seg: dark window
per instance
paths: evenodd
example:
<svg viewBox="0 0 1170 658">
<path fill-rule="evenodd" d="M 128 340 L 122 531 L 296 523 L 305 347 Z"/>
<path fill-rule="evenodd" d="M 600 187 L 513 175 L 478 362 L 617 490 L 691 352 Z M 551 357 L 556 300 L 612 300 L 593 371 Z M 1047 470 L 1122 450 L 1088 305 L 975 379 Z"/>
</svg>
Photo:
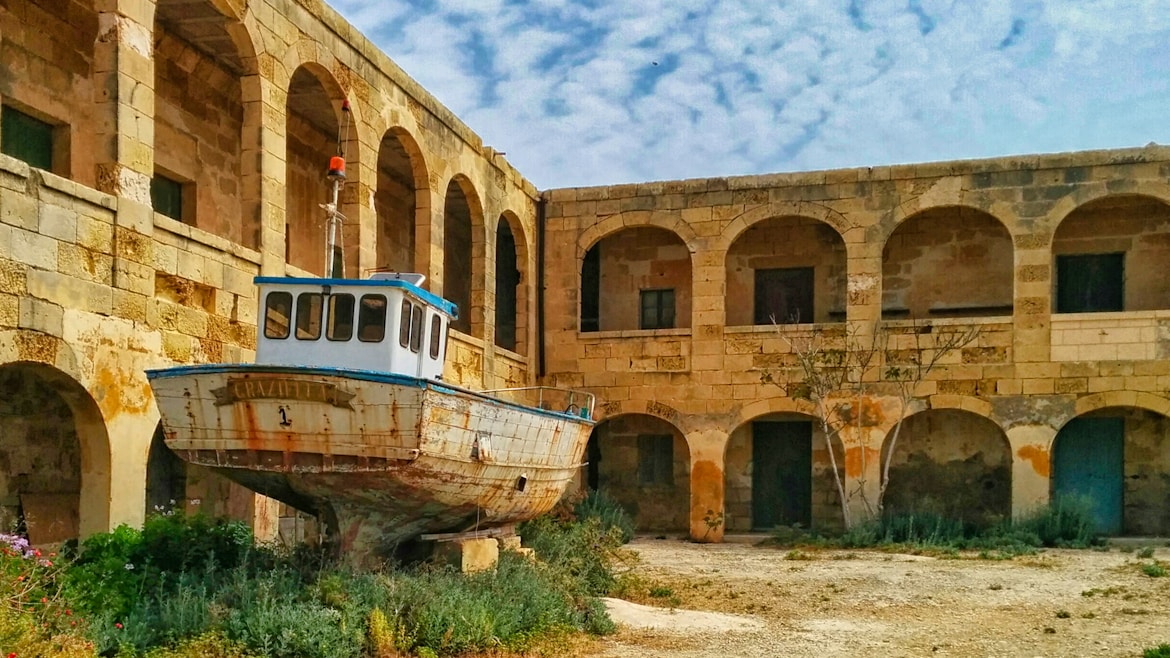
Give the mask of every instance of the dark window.
<svg viewBox="0 0 1170 658">
<path fill-rule="evenodd" d="M 318 293 L 302 293 L 297 297 L 296 320 L 296 338 L 302 340 L 316 340 L 320 338 L 323 306 L 323 296 Z"/>
<path fill-rule="evenodd" d="M 179 221 L 183 221 L 183 199 L 184 185 L 179 182 L 158 174 L 151 179 L 150 189 L 152 205 L 155 212 Z"/>
<path fill-rule="evenodd" d="M 581 307 L 580 332 L 595 332 L 600 330 L 600 303 L 600 243 L 591 248 L 586 254 L 583 261 L 581 277 Z"/>
<path fill-rule="evenodd" d="M 673 289 L 659 289 L 657 290 L 643 290 L 640 294 L 641 300 L 640 329 L 662 329 L 675 328 L 675 295 Z"/>
<path fill-rule="evenodd" d="M 410 336 L 410 347 L 411 351 L 417 353 L 421 351 L 423 329 L 424 327 L 424 312 L 422 306 L 414 305 L 412 310 Z"/>
<path fill-rule="evenodd" d="M 432 359 L 438 359 L 441 347 L 441 328 L 442 322 L 440 316 L 436 314 L 432 316 L 430 342 L 429 352 Z"/>
<path fill-rule="evenodd" d="M 1056 258 L 1056 313 L 1111 312 L 1124 311 L 1124 253 L 1059 255 Z"/>
<path fill-rule="evenodd" d="M 764 269 L 755 271 L 754 325 L 810 323 L 814 321 L 814 267 L 800 268 Z"/>
<path fill-rule="evenodd" d="M 352 294 L 332 294 L 329 299 L 329 309 L 327 339 L 335 341 L 347 341 L 352 338 L 353 330 L 354 307 L 355 301 Z"/>
<path fill-rule="evenodd" d="M 289 319 L 292 313 L 292 294 L 287 292 L 270 292 L 266 298 L 265 327 L 264 332 L 265 338 L 276 339 L 284 339 L 288 337 L 290 332 L 290 324 Z"/>
<path fill-rule="evenodd" d="M 643 485 L 663 485 L 670 486 L 674 484 L 673 463 L 673 436 L 667 435 L 638 435 L 639 482 Z"/>
<path fill-rule="evenodd" d="M 410 335 L 412 308 L 413 306 L 409 300 L 404 299 L 401 306 L 399 330 L 399 342 L 402 347 L 408 347 L 410 343 Z"/>
<path fill-rule="evenodd" d="M 364 295 L 361 299 L 358 317 L 358 330 L 359 340 L 366 342 L 381 342 L 385 336 L 387 309 L 387 298 L 383 295 Z"/>
<path fill-rule="evenodd" d="M 517 289 L 520 282 L 520 273 L 517 268 L 517 251 L 514 237 L 506 221 L 502 219 L 498 223 L 496 237 L 496 297 L 495 320 L 495 342 L 497 346 L 514 351 L 517 345 L 517 308 L 518 300 Z"/>
<path fill-rule="evenodd" d="M 53 167 L 53 138 L 54 126 L 8 106 L 3 106 L 0 110 L 0 152 L 23 161 L 31 166 L 51 171 Z"/>
</svg>

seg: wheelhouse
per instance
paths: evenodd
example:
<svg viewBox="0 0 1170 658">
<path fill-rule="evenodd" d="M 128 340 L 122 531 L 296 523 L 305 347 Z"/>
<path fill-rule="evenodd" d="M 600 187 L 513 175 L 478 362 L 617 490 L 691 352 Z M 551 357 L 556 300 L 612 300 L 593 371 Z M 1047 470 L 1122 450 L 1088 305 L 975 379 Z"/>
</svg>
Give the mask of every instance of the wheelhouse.
<svg viewBox="0 0 1170 658">
<path fill-rule="evenodd" d="M 308 366 L 371 370 L 439 380 L 442 375 L 449 323 L 458 316 L 455 305 L 421 288 L 425 278 L 422 274 L 376 273 L 366 280 L 258 277 L 260 329 L 258 333 L 256 364 Z"/>
</svg>

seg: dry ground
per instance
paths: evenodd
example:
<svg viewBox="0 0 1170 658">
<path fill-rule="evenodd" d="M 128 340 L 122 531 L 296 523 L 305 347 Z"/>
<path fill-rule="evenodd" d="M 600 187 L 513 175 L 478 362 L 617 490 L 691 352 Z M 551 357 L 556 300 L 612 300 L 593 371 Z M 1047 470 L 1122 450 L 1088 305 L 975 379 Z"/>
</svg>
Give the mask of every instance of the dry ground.
<svg viewBox="0 0 1170 658">
<path fill-rule="evenodd" d="M 1061 657 L 1072 656 L 1141 656 L 1143 649 L 1170 642 L 1170 549 L 1158 539 L 1153 558 L 1140 559 L 1135 551 L 1046 550 L 1037 555 L 997 561 L 966 553 L 958 559 L 873 551 L 803 550 L 794 554 L 785 549 L 745 544 L 700 545 L 678 540 L 638 539 L 630 545 L 641 557 L 631 574 L 641 581 L 639 601 L 677 607 L 674 615 L 647 615 L 627 605 L 612 613 L 621 626 L 619 632 L 596 646 L 598 656 L 650 658 L 661 656 L 964 656 Z M 745 616 L 723 619 L 737 630 L 722 630 L 711 614 L 689 621 L 685 610 L 711 611 Z M 1158 559 L 1167 567 L 1167 577 L 1150 577 L 1141 569 Z M 655 597 L 646 596 L 650 587 L 658 587 Z"/>
</svg>

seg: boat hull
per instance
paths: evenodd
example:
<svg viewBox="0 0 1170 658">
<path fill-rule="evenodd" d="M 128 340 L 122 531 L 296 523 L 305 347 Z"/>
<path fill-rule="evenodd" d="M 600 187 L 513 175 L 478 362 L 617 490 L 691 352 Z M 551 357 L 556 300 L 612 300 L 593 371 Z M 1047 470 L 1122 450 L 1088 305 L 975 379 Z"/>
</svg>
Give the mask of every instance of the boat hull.
<svg viewBox="0 0 1170 658">
<path fill-rule="evenodd" d="M 460 532 L 508 525 L 540 515 L 555 506 L 580 466 L 592 423 L 573 408 L 544 410 L 429 380 L 365 371 L 249 365 L 182 367 L 148 372 L 162 418 L 167 445 L 186 461 L 209 468 L 255 491 L 321 517 L 347 553 L 385 555 L 425 533 Z"/>
</svg>

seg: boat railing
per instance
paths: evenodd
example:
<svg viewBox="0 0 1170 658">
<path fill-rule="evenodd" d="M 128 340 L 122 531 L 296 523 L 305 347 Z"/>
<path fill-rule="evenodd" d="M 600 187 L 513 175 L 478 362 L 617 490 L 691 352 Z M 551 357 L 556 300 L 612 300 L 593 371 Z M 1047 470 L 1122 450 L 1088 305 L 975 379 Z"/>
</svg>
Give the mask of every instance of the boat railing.
<svg viewBox="0 0 1170 658">
<path fill-rule="evenodd" d="M 587 420 L 593 418 L 595 399 L 593 394 L 577 390 L 543 386 L 533 386 L 488 390 L 484 393 L 509 401 L 576 416 Z"/>
</svg>

